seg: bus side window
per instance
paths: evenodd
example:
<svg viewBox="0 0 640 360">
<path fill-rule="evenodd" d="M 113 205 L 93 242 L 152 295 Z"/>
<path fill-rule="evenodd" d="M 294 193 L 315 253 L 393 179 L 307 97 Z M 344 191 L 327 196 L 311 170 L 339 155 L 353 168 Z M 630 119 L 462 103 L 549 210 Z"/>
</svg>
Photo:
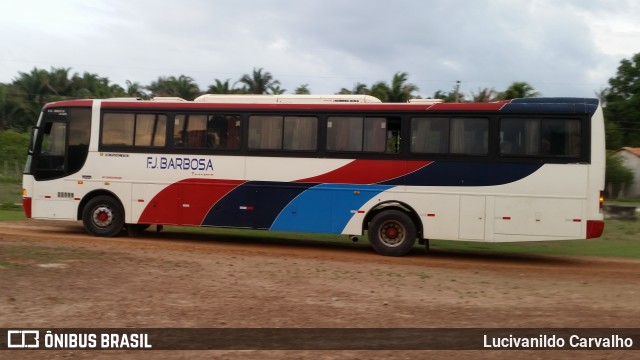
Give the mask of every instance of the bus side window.
<svg viewBox="0 0 640 360">
<path fill-rule="evenodd" d="M 121 146 L 133 146 L 134 142 L 134 133 L 135 115 L 131 113 L 126 114 L 114 113 L 108 113 L 103 115 L 102 134 L 102 145 Z"/>
<path fill-rule="evenodd" d="M 174 146 L 178 147 L 193 148 L 205 148 L 207 143 L 206 134 L 206 115 L 188 115 L 180 114 L 175 116 L 174 123 L 174 133 L 173 137 L 174 141 Z"/>
<path fill-rule="evenodd" d="M 240 146 L 240 115 L 209 115 L 207 123 L 207 134 L 206 138 L 207 144 L 207 148 L 227 150 L 237 150 Z"/>
<path fill-rule="evenodd" d="M 162 114 L 137 114 L 136 118 L 135 137 L 135 146 L 158 147 L 164 147 L 166 143 L 166 115 Z"/>
<path fill-rule="evenodd" d="M 372 117 L 329 117 L 327 120 L 327 150 L 332 151 L 366 152 L 385 153 L 391 153 L 395 154 L 400 152 L 400 118 Z"/>
<path fill-rule="evenodd" d="M 449 150 L 449 118 L 413 118 L 411 121 L 411 153 L 447 153 Z"/>
<path fill-rule="evenodd" d="M 451 118 L 450 137 L 451 152 L 457 154 L 486 155 L 488 152 L 488 119 L 484 118 Z"/>
<path fill-rule="evenodd" d="M 546 156 L 551 157 L 569 156 L 576 157 L 581 155 L 581 122 L 577 119 L 566 119 L 552 118 L 548 119 L 532 118 L 502 118 L 500 122 L 500 155 Z"/>
</svg>

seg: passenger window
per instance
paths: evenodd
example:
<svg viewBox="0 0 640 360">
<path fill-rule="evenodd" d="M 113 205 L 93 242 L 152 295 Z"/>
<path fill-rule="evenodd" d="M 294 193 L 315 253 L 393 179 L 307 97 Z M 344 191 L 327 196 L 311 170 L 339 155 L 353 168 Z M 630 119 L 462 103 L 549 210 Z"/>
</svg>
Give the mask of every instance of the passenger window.
<svg viewBox="0 0 640 360">
<path fill-rule="evenodd" d="M 249 119 L 249 149 L 260 150 L 280 150 L 303 151 L 312 151 L 317 149 L 317 117 L 288 116 L 251 116 Z"/>
<path fill-rule="evenodd" d="M 411 122 L 411 153 L 439 154 L 452 153 L 454 154 L 485 155 L 488 153 L 488 118 L 413 118 Z"/>
<path fill-rule="evenodd" d="M 215 115 L 209 115 L 207 123 L 207 147 L 213 149 L 232 150 L 236 150 L 240 148 L 240 115 L 231 115 L 217 114 Z"/>
<path fill-rule="evenodd" d="M 389 153 L 400 153 L 400 118 L 372 117 L 340 117 L 334 116 L 327 119 L 327 150 L 331 151 L 360 152 Z"/>
<path fill-rule="evenodd" d="M 284 128 L 283 149 L 287 150 L 310 151 L 315 151 L 317 148 L 317 117 L 296 117 L 292 116 L 284 118 Z"/>
<path fill-rule="evenodd" d="M 482 118 L 452 118 L 450 126 L 450 152 L 457 154 L 482 155 L 486 155 L 488 151 L 488 119 Z"/>
<path fill-rule="evenodd" d="M 102 145 L 116 146 L 155 147 L 164 147 L 166 144 L 166 137 L 167 117 L 163 114 L 144 114 L 122 113 L 107 113 L 103 115 L 102 132 Z"/>
<path fill-rule="evenodd" d="M 582 150 L 581 145 L 581 122 L 577 119 L 561 119 L 555 118 L 547 119 L 525 118 L 503 118 L 500 122 L 500 155 L 565 157 L 569 156 L 574 157 L 580 156 Z"/>
<path fill-rule="evenodd" d="M 160 147 L 164 147 L 166 143 L 166 115 L 146 114 L 138 114 L 136 117 L 135 146 Z"/>
<path fill-rule="evenodd" d="M 102 145 L 123 146 L 133 146 L 134 134 L 135 114 L 118 114 L 108 113 L 103 116 L 102 139 Z"/>
<path fill-rule="evenodd" d="M 411 153 L 447 153 L 449 150 L 449 118 L 413 118 L 411 122 Z"/>
</svg>

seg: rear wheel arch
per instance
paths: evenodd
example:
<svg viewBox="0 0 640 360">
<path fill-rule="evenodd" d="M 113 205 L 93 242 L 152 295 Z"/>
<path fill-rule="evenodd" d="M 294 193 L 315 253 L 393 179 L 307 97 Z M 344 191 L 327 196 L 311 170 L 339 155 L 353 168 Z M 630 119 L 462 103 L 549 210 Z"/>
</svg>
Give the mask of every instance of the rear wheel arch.
<svg viewBox="0 0 640 360">
<path fill-rule="evenodd" d="M 403 202 L 397 201 L 386 201 L 378 204 L 370 210 L 366 215 L 364 220 L 362 224 L 362 231 L 368 230 L 369 224 L 376 215 L 381 212 L 387 210 L 397 210 L 406 213 L 412 220 L 416 227 L 417 235 L 418 238 L 422 238 L 423 234 L 423 225 L 421 220 L 418 214 L 412 207 L 407 204 Z"/>
</svg>

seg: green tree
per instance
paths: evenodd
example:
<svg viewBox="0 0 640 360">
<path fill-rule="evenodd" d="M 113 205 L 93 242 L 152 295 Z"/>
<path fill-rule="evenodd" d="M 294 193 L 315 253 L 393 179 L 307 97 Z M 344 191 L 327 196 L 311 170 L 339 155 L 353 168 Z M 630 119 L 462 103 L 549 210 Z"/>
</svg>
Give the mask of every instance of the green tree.
<svg viewBox="0 0 640 360">
<path fill-rule="evenodd" d="M 286 89 L 282 89 L 279 85 L 270 85 L 268 91 L 269 94 L 278 95 L 284 94 L 286 91 Z"/>
<path fill-rule="evenodd" d="M 127 96 L 132 97 L 145 99 L 149 97 L 147 95 L 144 91 L 143 92 L 144 88 L 141 84 L 137 82 L 133 82 L 129 80 L 126 80 L 125 85 L 126 83 L 126 89 L 125 91 Z"/>
<path fill-rule="evenodd" d="M 89 99 L 96 98 L 100 99 L 118 96 L 123 96 L 122 94 L 114 95 L 109 79 L 105 77 L 102 77 L 97 74 L 93 74 L 88 72 L 85 72 L 81 75 L 75 73 L 71 79 L 73 92 L 72 97 L 75 98 L 82 98 Z"/>
<path fill-rule="evenodd" d="M 361 83 L 357 82 L 354 86 L 352 90 L 346 89 L 347 88 L 343 88 L 336 94 L 341 95 L 365 95 L 370 94 L 370 91 L 366 84 Z"/>
<path fill-rule="evenodd" d="M 414 98 L 413 93 L 419 91 L 419 89 L 415 84 L 407 83 L 408 77 L 408 73 L 404 72 L 397 72 L 393 76 L 387 97 L 387 102 L 405 103 Z"/>
<path fill-rule="evenodd" d="M 0 130 L 4 130 L 10 128 L 21 128 L 21 126 L 16 126 L 21 122 L 20 119 L 26 118 L 27 108 L 26 99 L 23 97 L 16 96 L 14 89 L 10 85 L 0 84 Z"/>
<path fill-rule="evenodd" d="M 542 95 L 534 89 L 531 85 L 526 82 L 513 82 L 504 92 L 500 93 L 498 97 L 503 100 L 508 100 L 518 98 L 524 98 L 537 97 Z"/>
<path fill-rule="evenodd" d="M 607 142 L 607 148 L 612 149 L 621 147 L 611 136 L 621 134 L 623 146 L 629 146 L 636 147 L 640 146 L 640 53 L 634 55 L 631 59 L 623 59 L 618 67 L 616 76 L 608 80 L 610 87 L 606 93 L 606 98 L 605 117 L 609 129 L 616 130 L 612 134 L 608 133 Z"/>
<path fill-rule="evenodd" d="M 45 70 L 34 68 L 31 72 L 27 73 L 19 72 L 18 77 L 14 79 L 10 87 L 10 92 L 9 96 L 14 100 L 13 116 L 9 120 L 8 127 L 26 130 L 29 127 L 35 125 L 41 109 L 46 102 L 49 95 L 55 93 L 49 83 L 49 73 Z"/>
<path fill-rule="evenodd" d="M 394 74 L 390 85 L 383 81 L 379 81 L 375 83 L 369 89 L 364 83 L 356 83 L 352 90 L 343 88 L 337 93 L 341 95 L 370 95 L 379 99 L 383 102 L 406 102 L 416 97 L 412 94 L 420 89 L 414 84 L 407 83 L 408 73 L 404 72 L 398 72 Z"/>
<path fill-rule="evenodd" d="M 177 78 L 173 76 L 167 77 L 160 77 L 145 88 L 151 92 L 152 97 L 158 96 L 163 97 L 179 97 L 188 100 L 193 100 L 201 93 L 193 78 L 183 75 L 181 75 Z"/>
<path fill-rule="evenodd" d="M 215 84 L 211 85 L 209 85 L 207 92 L 209 94 L 233 94 L 238 92 L 238 90 L 232 87 L 230 83 L 230 79 L 226 79 L 224 82 L 218 79 L 215 79 Z"/>
<path fill-rule="evenodd" d="M 464 94 L 461 93 L 454 90 L 451 91 L 447 93 L 441 90 L 439 90 L 434 93 L 433 98 L 436 99 L 440 99 L 444 101 L 445 102 L 456 102 L 460 100 L 460 99 L 464 99 Z"/>
<path fill-rule="evenodd" d="M 612 152 L 607 152 L 605 182 L 610 192 L 609 196 L 615 197 L 626 184 L 630 184 L 633 180 L 633 172 L 624 165 L 618 153 Z"/>
<path fill-rule="evenodd" d="M 309 89 L 309 84 L 304 84 L 302 85 L 301 85 L 294 90 L 294 93 L 298 95 L 310 95 L 311 93 Z"/>
<path fill-rule="evenodd" d="M 263 68 L 254 68 L 251 75 L 246 74 L 241 77 L 239 81 L 240 83 L 245 85 L 248 90 L 250 94 L 264 94 L 268 93 L 268 89 L 275 88 L 280 85 L 279 81 L 274 79 L 271 73 L 267 72 L 263 72 Z"/>
<path fill-rule="evenodd" d="M 367 94 L 377 98 L 383 102 L 389 102 L 389 95 L 391 91 L 389 86 L 383 81 L 381 81 L 374 83 L 371 87 L 369 93 Z"/>
<path fill-rule="evenodd" d="M 477 93 L 471 92 L 472 101 L 475 102 L 490 102 L 498 100 L 498 92 L 493 88 L 485 88 L 481 89 L 479 88 Z"/>
</svg>

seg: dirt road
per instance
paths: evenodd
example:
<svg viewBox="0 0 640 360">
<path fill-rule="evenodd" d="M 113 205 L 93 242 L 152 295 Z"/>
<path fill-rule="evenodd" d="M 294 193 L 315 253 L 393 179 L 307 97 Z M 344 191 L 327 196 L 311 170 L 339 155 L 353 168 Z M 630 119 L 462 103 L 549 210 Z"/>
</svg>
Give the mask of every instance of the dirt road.
<svg viewBox="0 0 640 360">
<path fill-rule="evenodd" d="M 367 246 L 348 243 L 344 245 L 231 238 L 168 232 L 146 232 L 140 237 L 95 238 L 86 234 L 79 223 L 32 221 L 0 222 L 0 327 L 157 327 L 200 328 L 223 327 L 318 327 L 322 328 L 361 327 L 377 328 L 398 327 L 558 328 L 599 327 L 613 328 L 640 327 L 640 261 L 585 258 L 462 253 L 433 250 L 429 255 L 417 250 L 405 257 L 393 258 L 377 255 Z M 395 356 L 424 359 L 424 352 L 344 352 L 240 351 L 236 352 L 182 352 L 152 353 L 154 357 L 183 358 L 219 356 L 249 358 L 296 358 L 312 356 L 316 358 L 362 358 Z M 629 358 L 625 352 L 582 352 L 581 358 Z M 33 357 L 80 356 L 82 352 L 41 352 L 19 353 Z M 141 353 L 91 352 L 93 358 L 120 356 L 135 358 Z M 535 358 L 549 358 L 561 354 L 534 351 L 519 354 Z M 472 353 L 468 352 L 436 352 L 451 358 L 469 357 Z M 475 358 L 495 358 L 495 352 L 472 352 Z M 513 358 L 514 352 L 499 352 L 498 357 Z"/>
</svg>

